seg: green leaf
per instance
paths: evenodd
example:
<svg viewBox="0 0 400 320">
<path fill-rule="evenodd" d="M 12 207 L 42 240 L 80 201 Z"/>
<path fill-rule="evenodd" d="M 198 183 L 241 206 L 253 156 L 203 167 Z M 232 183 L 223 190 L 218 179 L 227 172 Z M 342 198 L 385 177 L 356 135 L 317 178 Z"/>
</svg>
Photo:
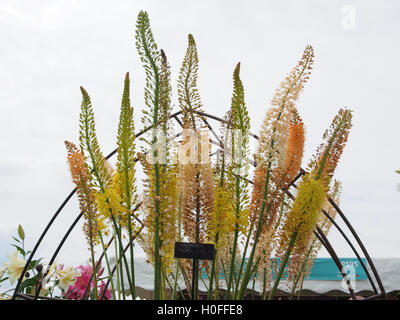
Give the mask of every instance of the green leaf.
<svg viewBox="0 0 400 320">
<path fill-rule="evenodd" d="M 20 224 L 18 227 L 18 234 L 21 240 L 24 240 L 25 238 L 25 233 L 23 228 Z"/>
<path fill-rule="evenodd" d="M 0 283 L 5 281 L 9 279 L 10 278 L 6 277 L 2 279 L 1 278 Z"/>
<path fill-rule="evenodd" d="M 400 174 L 400 170 L 396 170 L 395 172 L 399 174 Z"/>
<path fill-rule="evenodd" d="M 13 236 L 12 237 L 16 242 L 21 243 L 21 241 L 17 238 Z"/>
<path fill-rule="evenodd" d="M 36 267 L 40 262 L 42 259 L 41 257 L 40 259 L 36 260 L 32 260 L 29 265 L 28 270 L 32 270 L 32 269 L 36 268 Z"/>
<path fill-rule="evenodd" d="M 36 277 L 32 277 L 34 278 L 27 279 L 24 281 L 22 283 L 20 287 L 20 292 L 23 292 L 24 289 L 28 287 L 35 287 L 39 282 L 37 278 Z"/>
<path fill-rule="evenodd" d="M 20 247 L 14 244 L 11 244 L 11 246 L 13 246 L 24 256 L 25 255 L 25 251 Z"/>
</svg>

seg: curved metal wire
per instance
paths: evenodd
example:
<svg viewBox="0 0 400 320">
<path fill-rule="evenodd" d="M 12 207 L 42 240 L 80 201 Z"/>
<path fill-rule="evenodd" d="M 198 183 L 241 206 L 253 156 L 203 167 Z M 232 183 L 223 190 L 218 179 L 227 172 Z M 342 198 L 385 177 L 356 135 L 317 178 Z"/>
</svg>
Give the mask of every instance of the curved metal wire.
<svg viewBox="0 0 400 320">
<path fill-rule="evenodd" d="M 76 192 L 76 188 L 74 188 L 62 203 L 48 223 L 39 238 L 30 254 L 23 270 L 17 282 L 13 295 L 12 300 L 15 300 L 19 294 L 19 290 L 23 280 L 24 276 L 26 273 L 30 264 L 31 263 L 36 252 L 43 240 L 48 231 L 62 210 L 75 193 Z M 151 126 L 144 129 L 134 136 L 137 138 L 139 137 L 151 129 L 153 128 Z M 115 148 L 112 152 L 105 157 L 107 159 L 111 158 L 117 151 Z M 179 115 L 183 111 L 178 111 L 170 116 L 170 118 Z M 61 248 L 62 244 L 56 249 L 58 252 Z M 68 235 L 64 235 L 63 239 L 68 237 L 69 233 L 67 232 Z M 157 125 L 162 122 L 160 121 Z M 52 256 L 55 257 L 55 255 Z"/>
<path fill-rule="evenodd" d="M 53 223 L 60 213 L 61 211 L 75 193 L 77 189 L 73 189 L 63 202 L 57 210 L 45 228 L 35 245 L 32 251 L 29 256 L 22 273 L 21 272 L 20 279 L 19 277 L 12 299 L 14 300 L 17 296 L 17 292 L 18 294 L 24 275 L 25 275 L 32 260 L 37 250 L 44 238 Z"/>
<path fill-rule="evenodd" d="M 46 270 L 42 279 L 45 279 L 49 271 L 51 265 L 52 265 L 56 258 L 59 252 L 67 239 L 74 228 L 83 215 L 83 213 L 80 213 L 73 222 L 71 226 L 70 226 L 57 247 L 52 257 L 49 262 L 49 265 Z M 40 281 L 36 289 L 35 294 L 35 298 L 37 298 L 41 290 L 43 281 Z"/>
<path fill-rule="evenodd" d="M 345 223 L 361 249 L 372 271 L 380 289 L 381 293 L 378 292 L 370 274 L 361 257 L 352 243 L 345 233 L 327 212 L 324 213 L 349 245 L 359 261 L 367 276 L 375 295 L 368 298 L 371 299 L 383 297 L 387 298 L 385 290 L 379 275 L 373 262 L 361 240 L 347 218 L 334 201 L 328 196 L 328 200 Z M 23 278 L 38 248 L 42 242 L 48 231 L 64 207 L 77 190 L 75 188 L 66 198 L 57 210 L 45 228 L 34 247 L 18 280 L 12 299 L 21 298 L 31 300 L 35 300 L 39 298 L 46 299 L 46 297 L 39 296 L 40 288 L 37 288 L 35 295 L 30 295 L 19 293 Z M 223 148 L 223 144 L 206 119 L 209 118 L 220 122 L 225 123 L 223 119 L 205 112 L 193 111 L 199 115 L 210 131 L 218 141 L 216 144 Z M 50 261 L 53 263 L 57 255 L 66 241 L 69 235 L 83 214 L 79 214 L 72 224 L 68 229 L 66 233 L 57 247 Z M 326 237 L 324 239 L 317 229 L 316 234 L 335 262 L 341 273 L 341 264 L 339 267 L 336 253 Z M 170 115 L 170 119 L 175 119 L 178 124 L 183 126 L 178 116 L 183 112 L 181 110 Z M 306 173 L 302 168 L 299 173 L 291 184 L 292 185 Z M 152 126 L 146 128 L 138 133 L 136 138 L 153 128 Z M 115 271 L 115 267 L 112 271 L 103 293 L 103 296 Z M 108 159 L 116 153 L 118 149 L 115 149 L 105 158 Z M 258 140 L 260 138 L 256 135 L 250 132 L 250 136 Z M 100 264 L 104 255 L 101 255 L 98 261 Z M 352 297 L 354 293 L 349 287 Z M 128 244 L 124 250 L 128 250 L 129 244 Z M 286 193 L 290 192 L 286 189 Z"/>
<path fill-rule="evenodd" d="M 349 291 L 352 298 L 352 299 L 356 300 L 356 296 L 355 295 L 354 290 L 351 285 L 350 281 L 347 276 L 347 275 L 343 270 L 340 260 L 332 246 L 322 230 L 321 230 L 317 225 L 316 230 L 313 231 L 315 235 L 317 238 L 327 250 L 331 256 L 345 281 Z"/>
<path fill-rule="evenodd" d="M 365 272 L 373 290 L 375 294 L 378 294 L 378 292 L 370 274 L 369 271 L 365 265 L 356 249 L 350 240 L 345 233 L 336 222 L 329 214 L 328 212 L 322 209 L 322 212 L 330 221 L 339 232 L 353 251 Z M 292 186 L 296 188 L 297 188 L 295 181 L 304 174 L 304 170 L 297 175 L 299 176 L 293 181 L 291 185 Z M 295 197 L 287 190 L 286 189 L 286 194 L 293 199 Z"/>
<path fill-rule="evenodd" d="M 382 294 L 386 297 L 386 293 L 378 272 L 377 271 L 375 266 L 369 254 L 361 240 L 355 230 L 350 223 L 338 206 L 331 197 L 328 196 L 328 200 L 333 207 L 345 223 L 361 249 L 372 271 L 380 289 Z M 194 111 L 198 114 L 204 117 L 210 118 L 220 122 L 225 123 L 225 120 L 216 116 L 207 113 Z M 366 274 L 370 274 L 362 260 L 352 244 L 351 248 L 356 255 L 358 259 Z M 307 172 L 301 168 L 299 174 L 299 175 L 303 175 Z M 372 284 L 373 282 L 371 277 L 369 277 L 370 282 L 372 287 L 376 289 L 375 285 Z M 253 137 L 258 140 L 260 138 L 254 134 L 249 134 Z M 338 225 L 335 222 L 334 227 L 338 229 Z M 342 235 L 345 233 L 339 231 Z"/>
</svg>

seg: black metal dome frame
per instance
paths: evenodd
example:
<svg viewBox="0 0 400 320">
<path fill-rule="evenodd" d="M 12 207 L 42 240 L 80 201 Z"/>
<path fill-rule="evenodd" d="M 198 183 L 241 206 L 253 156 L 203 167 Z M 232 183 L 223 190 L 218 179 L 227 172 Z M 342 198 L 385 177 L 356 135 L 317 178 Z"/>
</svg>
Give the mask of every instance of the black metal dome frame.
<svg viewBox="0 0 400 320">
<path fill-rule="evenodd" d="M 388 299 L 380 277 L 372 260 L 362 241 L 351 224 L 337 204 L 328 196 L 328 200 L 334 209 L 343 221 L 362 253 L 372 271 L 373 277 L 372 276 L 355 246 L 346 233 L 336 222 L 328 212 L 322 210 L 323 214 L 329 219 L 352 250 L 366 274 L 372 290 L 374 294 L 366 298 L 370 300 L 375 299 Z M 59 299 L 38 295 L 43 283 L 39 283 L 34 294 L 26 294 L 19 292 L 25 274 L 34 258 L 38 248 L 42 243 L 47 233 L 65 206 L 75 193 L 77 189 L 73 189 L 69 194 L 56 211 L 50 220 L 40 236 L 31 252 L 15 288 L 12 299 L 38 300 L 37 299 L 57 300 Z M 334 248 L 322 230 L 316 225 L 313 231 L 315 235 L 325 248 L 332 258 L 346 282 L 351 297 L 355 300 L 355 293 L 351 285 L 346 273 L 342 270 L 342 266 Z M 207 119 L 212 119 L 224 123 L 223 119 L 207 113 L 195 111 L 216 140 L 210 139 L 210 142 L 220 148 L 211 155 L 217 154 L 223 147 L 223 143 L 215 132 Z M 67 230 L 56 248 L 49 262 L 49 266 L 53 264 L 59 252 L 63 246 L 80 219 L 84 216 L 80 212 Z M 290 192 L 291 188 L 296 188 L 296 183 L 306 172 L 301 168 L 298 174 L 287 189 L 284 190 L 289 197 L 294 199 L 294 195 Z M 170 119 L 174 119 L 182 127 L 182 122 L 179 117 L 183 111 L 179 111 L 171 114 Z M 133 239 L 141 232 L 144 227 L 144 223 L 138 218 L 136 218 L 138 222 L 141 226 Z M 154 127 L 148 127 L 136 134 L 137 138 Z M 98 257 L 97 266 L 100 266 L 101 262 L 104 257 L 104 252 Z M 106 288 L 103 292 L 102 300 L 109 285 L 111 276 L 106 283 Z M 115 148 L 105 159 L 111 158 L 117 151 Z M 250 136 L 258 140 L 259 138 L 257 135 L 250 133 Z M 110 238 L 107 248 L 114 241 L 113 237 Z M 86 294 L 89 290 L 90 280 L 86 289 Z M 125 252 L 133 242 L 124 248 Z M 178 138 L 182 133 L 179 133 L 173 137 Z M 111 273 L 112 276 L 115 271 L 115 266 Z M 139 204 L 133 211 L 134 212 L 139 208 Z M 48 270 L 46 270 L 45 275 L 47 274 Z"/>
</svg>

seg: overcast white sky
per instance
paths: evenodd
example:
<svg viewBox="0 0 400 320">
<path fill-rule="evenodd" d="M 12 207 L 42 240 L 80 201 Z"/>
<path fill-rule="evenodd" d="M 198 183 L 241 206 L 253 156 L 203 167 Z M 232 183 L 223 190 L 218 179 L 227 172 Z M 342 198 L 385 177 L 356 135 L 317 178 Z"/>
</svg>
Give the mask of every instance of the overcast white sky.
<svg viewBox="0 0 400 320">
<path fill-rule="evenodd" d="M 174 1 L 90 1 L 86 0 L 46 1 L 0 0 L 0 196 L 1 212 L 0 233 L 0 263 L 5 260 L 5 252 L 11 252 L 10 239 L 20 222 L 26 230 L 28 246 L 32 246 L 56 209 L 73 187 L 66 164 L 64 140 L 78 141 L 78 118 L 81 98 L 78 86 L 83 85 L 89 92 L 94 103 L 99 139 L 105 155 L 114 149 L 124 73 L 130 70 L 132 81 L 132 99 L 135 109 L 138 130 L 143 100 L 144 75 L 134 44 L 134 31 L 137 14 L 141 9 L 149 11 L 153 33 L 160 47 L 165 50 L 172 66 L 173 79 L 176 79 L 187 44 L 187 34 L 192 32 L 197 42 L 200 62 L 199 85 L 205 111 L 222 117 L 230 102 L 233 68 L 239 60 L 242 64 L 241 73 L 246 92 L 246 100 L 252 120 L 252 131 L 257 133 L 276 87 L 295 64 L 307 43 L 314 46 L 316 55 L 314 72 L 298 104 L 299 111 L 305 122 L 307 133 L 304 166 L 321 140 L 321 136 L 340 107 L 347 106 L 354 110 L 354 127 L 336 175 L 344 184 L 341 206 L 373 257 L 400 257 L 399 218 L 400 193 L 395 188 L 400 179 L 393 171 L 400 168 L 399 123 L 399 60 L 400 3 L 396 1 Z M 75 198 L 65 209 L 39 251 L 39 255 L 48 256 L 78 212 L 78 206 Z M 61 252 L 60 262 L 79 264 L 86 258 L 84 238 L 79 227 Z M 352 256 L 351 251 L 334 231 L 329 235 L 340 257 Z M 354 29 L 344 17 L 354 9 Z"/>
</svg>

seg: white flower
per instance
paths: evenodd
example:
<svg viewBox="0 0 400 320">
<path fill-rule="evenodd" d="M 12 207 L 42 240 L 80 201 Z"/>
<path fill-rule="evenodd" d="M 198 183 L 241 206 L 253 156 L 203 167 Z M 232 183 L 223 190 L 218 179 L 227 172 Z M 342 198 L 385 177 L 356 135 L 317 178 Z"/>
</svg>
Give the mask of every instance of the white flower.
<svg viewBox="0 0 400 320">
<path fill-rule="evenodd" d="M 9 262 L 4 263 L 4 266 L 8 275 L 10 283 L 13 284 L 15 280 L 17 280 L 20 276 L 25 266 L 26 262 L 26 261 L 18 257 L 18 251 L 16 250 L 13 255 L 7 255 L 9 259 Z"/>
<path fill-rule="evenodd" d="M 42 286 L 40 291 L 39 294 L 41 296 L 47 296 L 47 294 L 48 294 L 50 290 L 50 286 L 46 285 L 44 286 Z"/>
<path fill-rule="evenodd" d="M 80 272 L 71 267 L 64 269 L 61 265 L 57 270 L 56 272 L 56 276 L 59 281 L 58 286 L 65 291 L 67 291 L 69 287 L 75 283 L 75 278 L 79 276 Z"/>
<path fill-rule="evenodd" d="M 54 264 L 51 265 L 47 264 L 43 264 L 43 270 L 46 270 L 47 272 L 47 274 L 45 278 L 46 281 L 55 280 L 54 278 L 55 278 L 58 267 L 59 269 L 58 265 L 54 263 Z M 61 270 L 62 268 L 62 267 L 60 268 Z"/>
<path fill-rule="evenodd" d="M 58 267 L 57 264 L 53 264 L 51 265 L 44 263 L 42 263 L 43 268 L 42 269 L 43 274 L 46 274 L 46 276 L 42 278 L 42 289 L 40 290 L 44 290 L 44 288 L 49 288 L 52 286 L 54 286 L 54 282 L 56 281 L 56 272 Z M 41 293 L 40 293 L 40 295 L 46 295 Z"/>
</svg>

